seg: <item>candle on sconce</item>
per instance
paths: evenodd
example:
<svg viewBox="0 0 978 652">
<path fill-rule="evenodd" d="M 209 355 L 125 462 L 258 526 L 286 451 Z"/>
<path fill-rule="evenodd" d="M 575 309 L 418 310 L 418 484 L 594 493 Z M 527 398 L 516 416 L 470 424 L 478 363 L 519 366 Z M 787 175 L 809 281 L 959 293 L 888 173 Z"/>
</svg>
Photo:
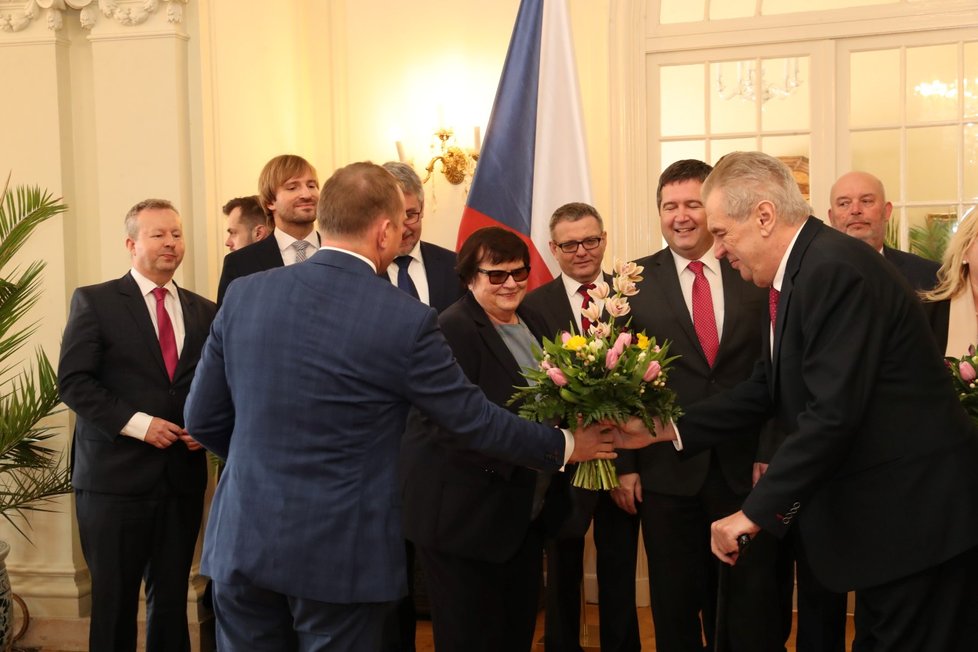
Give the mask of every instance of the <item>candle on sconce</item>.
<svg viewBox="0 0 978 652">
<path fill-rule="evenodd" d="M 474 150 L 478 153 L 481 149 L 481 131 L 480 126 L 476 125 L 474 128 Z"/>
<path fill-rule="evenodd" d="M 397 154 L 398 152 L 398 158 L 400 162 L 404 163 L 406 162 L 406 158 L 402 142 L 398 140 L 395 144 L 396 144 Z"/>
</svg>

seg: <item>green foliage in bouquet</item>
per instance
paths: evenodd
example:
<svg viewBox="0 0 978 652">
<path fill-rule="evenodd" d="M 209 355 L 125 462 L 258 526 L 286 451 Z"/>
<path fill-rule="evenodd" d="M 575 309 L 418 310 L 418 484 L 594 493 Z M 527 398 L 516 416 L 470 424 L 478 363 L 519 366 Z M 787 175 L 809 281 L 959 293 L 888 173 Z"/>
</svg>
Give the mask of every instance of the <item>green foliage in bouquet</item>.
<svg viewBox="0 0 978 652">
<path fill-rule="evenodd" d="M 965 356 L 960 358 L 946 357 L 946 363 L 952 375 L 955 389 L 958 393 L 962 405 L 973 421 L 978 426 L 978 374 L 978 356 L 974 345 L 972 345 Z"/>
<path fill-rule="evenodd" d="M 655 432 L 653 417 L 668 421 L 682 415 L 675 394 L 667 385 L 669 364 L 678 356 L 668 357 L 669 342 L 658 344 L 643 333 L 634 334 L 628 331 L 628 323 L 617 325 L 630 311 L 627 298 L 638 293 L 636 283 L 641 280 L 642 268 L 632 263 L 615 262 L 614 296 L 609 296 L 611 289 L 606 283 L 599 283 L 590 293 L 594 302 L 582 312 L 592 323 L 585 335 L 558 334 L 553 340 L 544 338 L 542 350 L 535 351 L 538 368 L 523 370 L 530 385 L 517 389 L 509 403 L 523 401 L 518 412 L 522 417 L 539 422 L 559 422 L 573 427 L 579 422 L 585 426 L 599 422 L 623 423 L 633 416 L 640 417 L 651 432 Z M 575 486 L 591 489 L 611 489 L 619 486 L 613 462 L 609 460 L 594 460 L 579 464 L 573 482 Z M 609 319 L 600 321 L 605 312 Z"/>
</svg>

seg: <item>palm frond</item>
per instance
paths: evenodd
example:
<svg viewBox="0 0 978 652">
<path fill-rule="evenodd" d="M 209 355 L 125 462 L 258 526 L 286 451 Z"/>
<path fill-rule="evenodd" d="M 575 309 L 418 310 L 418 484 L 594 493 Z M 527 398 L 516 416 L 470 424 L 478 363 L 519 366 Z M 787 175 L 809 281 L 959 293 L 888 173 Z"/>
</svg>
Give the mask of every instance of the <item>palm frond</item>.
<svg viewBox="0 0 978 652">
<path fill-rule="evenodd" d="M 71 490 L 69 469 L 58 452 L 45 444 L 57 433 L 44 420 L 55 412 L 59 403 L 56 373 L 43 351 L 36 351 L 33 364 L 23 365 L 13 357 L 36 331 L 38 323 L 20 324 L 40 297 L 44 261 L 35 261 L 22 270 L 16 268 L 0 277 L 0 417 L 0 515 L 26 538 L 26 534 L 13 516 L 23 517 L 27 510 L 45 510 L 54 498 Z M 66 206 L 38 187 L 18 187 L 10 190 L 8 177 L 0 197 L 0 270 L 4 270 L 40 224 L 65 210 Z"/>
<path fill-rule="evenodd" d="M 917 255 L 935 261 L 940 262 L 952 234 L 952 222 L 934 219 L 928 221 L 922 226 L 915 226 L 910 229 L 910 250 Z"/>
</svg>

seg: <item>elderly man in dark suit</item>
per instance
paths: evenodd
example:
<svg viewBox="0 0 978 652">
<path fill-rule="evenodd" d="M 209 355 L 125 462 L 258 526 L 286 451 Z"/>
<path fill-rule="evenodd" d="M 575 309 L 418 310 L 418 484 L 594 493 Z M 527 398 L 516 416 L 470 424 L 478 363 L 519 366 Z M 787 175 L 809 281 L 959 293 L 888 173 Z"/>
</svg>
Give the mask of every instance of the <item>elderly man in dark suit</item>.
<svg viewBox="0 0 978 652">
<path fill-rule="evenodd" d="M 966 651 L 978 649 L 978 619 L 974 619 L 975 589 L 978 581 L 978 435 L 959 403 L 919 302 L 897 271 L 874 251 L 811 218 L 789 170 L 778 159 L 756 152 L 725 155 L 704 184 L 703 193 L 716 256 L 728 259 L 745 280 L 770 289 L 771 326 L 766 329 L 764 352 L 750 379 L 689 409 L 676 425 L 659 429 L 666 439 L 679 435 L 684 455 L 725 440 L 773 415 L 788 434 L 739 512 L 712 524 L 712 550 L 723 562 L 736 562 L 739 537 L 765 530 L 781 537 L 796 526 L 814 575 L 830 591 L 856 590 L 856 650 Z"/>
<path fill-rule="evenodd" d="M 403 235 L 404 201 L 395 178 L 378 165 L 358 162 L 337 170 L 323 188 L 318 207 L 318 222 L 325 246 L 305 263 L 242 278 L 232 286 L 212 327 L 185 410 L 187 426 L 203 445 L 227 460 L 210 515 L 201 570 L 212 578 L 219 648 L 226 652 L 298 649 L 363 652 L 380 649 L 384 621 L 406 591 L 405 560 L 396 464 L 408 409 L 414 404 L 457 440 L 456 445 L 538 469 L 551 471 L 568 461 L 614 455 L 610 448 L 643 445 L 649 441 L 591 427 L 572 434 L 526 421 L 493 404 L 463 376 L 437 326 L 437 313 L 378 276 L 394 259 Z M 268 348 L 272 340 L 289 343 L 287 347 Z"/>
<path fill-rule="evenodd" d="M 295 155 L 281 155 L 273 158 L 264 167 L 259 178 L 259 201 L 274 223 L 274 228 L 270 236 L 230 253 L 224 258 L 222 272 L 218 287 L 217 306 L 221 305 L 230 283 L 237 278 L 261 271 L 304 261 L 320 247 L 320 239 L 314 228 L 319 190 L 319 183 L 315 168 L 302 157 Z"/>
<path fill-rule="evenodd" d="M 140 582 L 145 578 L 147 601 L 147 650 L 171 652 L 190 649 L 187 621 L 187 583 L 202 514 L 207 467 L 203 450 L 183 426 L 183 405 L 216 307 L 212 302 L 175 285 L 172 278 L 185 253 L 181 219 L 170 201 L 151 199 L 136 204 L 125 218 L 132 269 L 123 278 L 75 290 L 64 335 L 58 372 L 62 401 L 77 414 L 72 451 L 75 500 L 81 545 L 92 579 L 90 650 L 135 651 Z"/>
<path fill-rule="evenodd" d="M 600 648 L 609 652 L 637 652 L 641 649 L 635 601 L 635 574 L 638 534 L 638 518 L 618 508 L 612 498 L 613 492 L 599 492 L 570 487 L 574 512 L 555 537 L 547 543 L 547 573 L 545 647 L 547 652 L 580 652 L 581 604 L 585 535 L 593 520 L 597 562 Z M 597 209 L 585 203 L 576 202 L 560 206 L 550 218 L 550 249 L 562 271 L 557 278 L 528 294 L 524 303 L 543 317 L 546 337 L 552 338 L 561 331 L 581 332 L 582 328 L 582 309 L 592 301 L 587 292 L 600 279 L 610 283 L 612 279 L 603 273 L 601 268 L 608 237 Z"/>
<path fill-rule="evenodd" d="M 933 288 L 937 281 L 938 263 L 885 245 L 885 234 L 893 209 L 892 203 L 886 200 L 884 185 L 878 178 L 866 172 L 852 171 L 841 176 L 831 188 L 828 216 L 831 224 L 835 229 L 864 241 L 880 253 L 897 268 L 915 290 L 927 290 Z"/>
<path fill-rule="evenodd" d="M 723 621 L 726 633 L 715 631 L 718 583 L 717 564 L 709 549 L 709 523 L 737 511 L 752 487 L 752 473 L 761 427 L 751 426 L 740 437 L 681 460 L 667 448 L 655 447 L 622 455 L 617 464 L 624 493 L 623 508 L 640 514 L 649 567 L 650 591 L 657 649 L 663 652 L 690 652 L 702 650 L 704 637 L 711 650 L 718 635 L 725 639 L 718 648 L 735 652 L 768 652 L 782 650 L 788 627 L 778 627 L 777 539 L 760 536 L 741 564 L 731 572 Z M 669 247 L 635 262 L 645 268 L 638 295 L 631 300 L 633 327 L 670 344 L 670 353 L 680 355 L 669 375 L 669 384 L 684 407 L 748 378 L 758 355 L 757 342 L 767 318 L 766 292 L 741 279 L 729 263 L 711 256 L 713 238 L 708 229 L 700 189 L 712 168 L 701 160 L 679 160 L 666 168 L 658 180 L 657 201 L 661 231 Z"/>
</svg>

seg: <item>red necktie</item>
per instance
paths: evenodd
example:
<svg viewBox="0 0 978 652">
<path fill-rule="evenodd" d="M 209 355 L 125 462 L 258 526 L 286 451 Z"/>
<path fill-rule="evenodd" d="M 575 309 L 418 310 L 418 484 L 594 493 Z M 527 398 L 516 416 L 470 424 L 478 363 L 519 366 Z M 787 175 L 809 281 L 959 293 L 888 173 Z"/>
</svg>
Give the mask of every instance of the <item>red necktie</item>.
<svg viewBox="0 0 978 652">
<path fill-rule="evenodd" d="M 156 311 L 160 345 L 162 356 L 170 379 L 172 382 L 178 359 L 176 341 L 172 324 L 164 303 L 168 292 L 165 288 L 159 287 L 152 290 L 156 300 Z"/>
<path fill-rule="evenodd" d="M 770 320 L 773 328 L 776 321 L 780 292 L 772 286 L 769 290 L 769 310 Z"/>
<path fill-rule="evenodd" d="M 582 309 L 586 308 L 590 305 L 591 297 L 588 292 L 588 290 L 596 288 L 594 283 L 588 283 L 586 284 L 582 284 L 577 292 L 583 296 L 582 305 Z M 590 320 L 582 314 L 581 320 L 582 334 L 586 334 L 591 324 Z"/>
<path fill-rule="evenodd" d="M 688 264 L 688 269 L 694 273 L 695 277 L 692 288 L 692 307 L 694 327 L 709 365 L 713 366 L 719 347 L 719 341 L 710 285 L 703 272 L 704 264 L 700 261 L 693 261 Z"/>
</svg>

